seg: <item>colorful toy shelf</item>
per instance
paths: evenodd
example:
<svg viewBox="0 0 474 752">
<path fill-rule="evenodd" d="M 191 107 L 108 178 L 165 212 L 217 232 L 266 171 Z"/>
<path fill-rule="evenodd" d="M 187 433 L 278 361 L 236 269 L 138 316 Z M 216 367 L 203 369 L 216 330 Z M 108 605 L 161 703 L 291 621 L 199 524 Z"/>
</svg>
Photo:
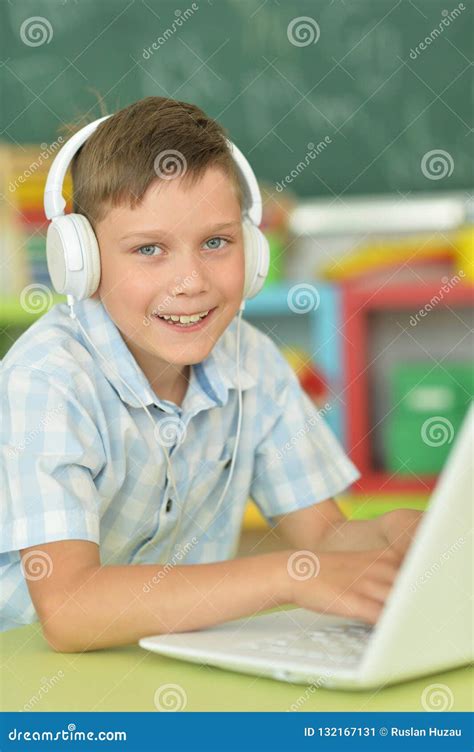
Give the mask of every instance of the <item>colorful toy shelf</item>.
<svg viewBox="0 0 474 752">
<path fill-rule="evenodd" d="M 346 416 L 346 431 L 348 452 L 361 473 L 361 479 L 352 487 L 355 494 L 377 491 L 384 493 L 399 492 L 413 492 L 428 493 L 434 486 L 437 475 L 416 473 L 398 474 L 374 465 L 372 439 L 374 428 L 372 421 L 374 386 L 371 380 L 370 344 L 371 334 L 370 328 L 376 314 L 405 311 L 408 320 L 409 313 L 425 309 L 428 301 L 436 301 L 435 308 L 461 320 L 455 309 L 471 309 L 474 299 L 474 288 L 471 283 L 462 282 L 452 287 L 445 297 L 440 296 L 440 282 L 419 280 L 398 283 L 373 285 L 367 282 L 358 284 L 347 283 L 342 286 L 342 315 L 345 323 L 343 328 L 345 385 L 344 398 L 349 407 Z M 428 354 L 420 351 L 422 356 L 428 361 L 428 371 L 432 361 L 436 366 L 436 360 L 430 361 Z M 426 317 L 418 317 L 422 322 Z"/>
</svg>

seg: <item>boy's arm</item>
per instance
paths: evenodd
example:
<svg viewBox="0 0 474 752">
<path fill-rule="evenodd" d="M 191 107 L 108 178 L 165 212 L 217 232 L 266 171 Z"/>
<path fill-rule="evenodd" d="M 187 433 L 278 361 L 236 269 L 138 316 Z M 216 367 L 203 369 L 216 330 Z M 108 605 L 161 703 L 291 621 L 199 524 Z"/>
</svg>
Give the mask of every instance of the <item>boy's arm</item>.
<svg viewBox="0 0 474 752">
<path fill-rule="evenodd" d="M 291 603 L 322 613 L 330 613 L 376 623 L 403 558 L 393 550 L 377 549 L 370 551 L 318 552 L 319 567 L 313 560 L 302 560 L 299 551 L 287 550 L 223 562 L 179 566 L 143 565 L 101 566 L 97 543 L 80 540 L 63 540 L 21 550 L 23 572 L 46 639 L 55 650 L 63 652 L 79 652 L 133 643 L 150 634 L 188 631 L 209 627 L 226 621 L 253 615 L 270 607 Z"/>
<path fill-rule="evenodd" d="M 402 554 L 406 551 L 415 533 L 423 512 L 410 509 L 397 509 L 370 520 L 348 520 L 339 508 L 334 499 L 324 501 L 288 514 L 276 517 L 276 528 L 287 544 L 296 548 L 313 550 L 317 547 L 321 551 L 365 550 L 392 546 Z"/>
<path fill-rule="evenodd" d="M 46 639 L 54 649 L 64 652 L 75 652 L 132 643 L 146 635 L 203 628 L 290 602 L 291 596 L 287 567 L 289 552 L 280 552 L 216 563 L 179 566 L 145 565 L 101 566 L 97 544 L 83 540 L 65 540 L 21 549 L 23 572 Z M 43 566 L 44 576 L 39 578 L 39 566 Z"/>
</svg>

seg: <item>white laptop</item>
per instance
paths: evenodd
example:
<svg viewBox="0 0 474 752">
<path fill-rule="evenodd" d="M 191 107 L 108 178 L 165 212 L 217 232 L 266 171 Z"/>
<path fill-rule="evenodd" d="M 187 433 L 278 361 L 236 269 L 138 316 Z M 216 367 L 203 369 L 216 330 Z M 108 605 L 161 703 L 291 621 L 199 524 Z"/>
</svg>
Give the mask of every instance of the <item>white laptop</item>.
<svg viewBox="0 0 474 752">
<path fill-rule="evenodd" d="M 147 637 L 139 641 L 140 647 L 171 657 L 290 682 L 314 684 L 331 688 L 353 689 L 374 687 L 467 664 L 473 660 L 472 603 L 473 560 L 472 551 L 473 456 L 474 409 L 471 405 L 410 547 L 406 554 L 383 610 L 375 626 L 341 617 L 320 614 L 305 609 L 295 608 L 237 620 L 204 630 Z"/>
</svg>

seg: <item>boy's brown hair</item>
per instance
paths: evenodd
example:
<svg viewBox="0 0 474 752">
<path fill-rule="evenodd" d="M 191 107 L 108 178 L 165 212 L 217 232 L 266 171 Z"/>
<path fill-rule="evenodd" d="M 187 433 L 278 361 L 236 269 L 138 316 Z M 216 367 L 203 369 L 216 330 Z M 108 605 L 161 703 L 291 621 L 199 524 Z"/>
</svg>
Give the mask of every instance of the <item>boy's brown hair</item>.
<svg viewBox="0 0 474 752">
<path fill-rule="evenodd" d="M 132 209 L 139 204 L 150 184 L 155 181 L 181 177 L 183 184 L 193 185 L 210 166 L 218 166 L 233 182 L 241 208 L 244 209 L 244 193 L 236 166 L 225 140 L 228 136 L 225 128 L 209 117 L 196 105 L 163 97 L 151 96 L 142 99 L 120 110 L 102 123 L 98 127 L 76 154 L 70 166 L 73 183 L 73 211 L 85 215 L 93 226 L 104 217 L 107 209 L 127 202 Z"/>
</svg>

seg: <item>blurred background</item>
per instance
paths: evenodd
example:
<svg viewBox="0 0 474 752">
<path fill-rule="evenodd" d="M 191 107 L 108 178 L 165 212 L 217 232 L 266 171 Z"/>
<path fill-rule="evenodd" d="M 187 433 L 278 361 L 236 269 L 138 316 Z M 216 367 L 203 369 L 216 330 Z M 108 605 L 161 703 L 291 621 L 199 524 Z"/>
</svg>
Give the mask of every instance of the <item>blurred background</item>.
<svg viewBox="0 0 474 752">
<path fill-rule="evenodd" d="M 0 4 L 1 80 L 0 166 L 1 196 L 0 358 L 28 326 L 60 299 L 52 293 L 45 260 L 46 221 L 41 203 L 45 177 L 55 154 L 65 140 L 60 128 L 74 121 L 88 122 L 150 94 L 194 102 L 222 124 L 253 166 L 264 198 L 264 229 L 271 243 L 270 275 L 262 293 L 247 305 L 245 317 L 272 337 L 295 369 L 303 387 L 321 410 L 363 475 L 340 505 L 351 517 L 370 517 L 397 506 L 424 507 L 472 397 L 472 317 L 474 265 L 472 42 L 472 4 L 430 0 L 279 1 L 275 0 L 203 0 L 180 3 L 168 0 L 25 0 Z M 242 552 L 255 552 L 255 545 L 278 545 L 277 533 L 269 530 L 255 507 L 249 502 Z"/>
</svg>

